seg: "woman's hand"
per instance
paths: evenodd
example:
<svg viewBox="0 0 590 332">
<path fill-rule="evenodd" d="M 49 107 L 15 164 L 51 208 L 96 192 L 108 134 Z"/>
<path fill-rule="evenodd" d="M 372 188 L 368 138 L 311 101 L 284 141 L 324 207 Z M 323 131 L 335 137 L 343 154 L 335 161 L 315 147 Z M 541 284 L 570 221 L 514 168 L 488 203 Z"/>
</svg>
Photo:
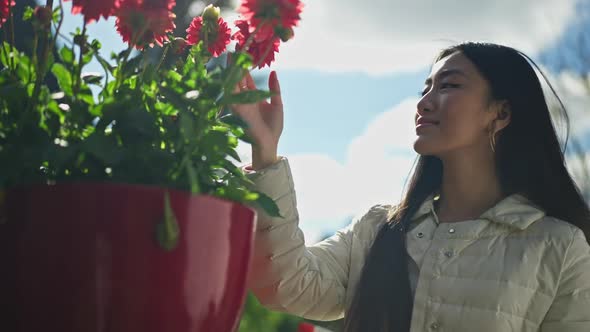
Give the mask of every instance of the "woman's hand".
<svg viewBox="0 0 590 332">
<path fill-rule="evenodd" d="M 284 115 L 279 83 L 276 72 L 272 71 L 269 77 L 269 90 L 275 94 L 270 99 L 270 103 L 266 101 L 250 104 L 243 104 L 231 105 L 230 109 L 241 117 L 249 126 L 247 133 L 253 140 L 255 144 L 252 145 L 252 168 L 256 170 L 266 167 L 274 163 L 279 159 L 277 153 L 279 140 L 283 129 L 283 123 Z M 249 72 L 247 72 L 242 80 L 234 89 L 234 93 L 237 93 L 248 90 L 255 90 L 256 86 Z"/>
</svg>

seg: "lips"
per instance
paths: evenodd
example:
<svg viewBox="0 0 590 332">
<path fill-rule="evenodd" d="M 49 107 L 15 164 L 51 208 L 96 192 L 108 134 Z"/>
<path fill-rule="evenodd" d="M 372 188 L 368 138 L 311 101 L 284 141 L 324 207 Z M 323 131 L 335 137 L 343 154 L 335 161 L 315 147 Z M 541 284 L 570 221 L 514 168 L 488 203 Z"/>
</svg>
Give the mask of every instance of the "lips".
<svg viewBox="0 0 590 332">
<path fill-rule="evenodd" d="M 421 117 L 416 121 L 416 128 L 429 125 L 438 125 L 439 123 L 440 122 L 433 119 L 428 119 Z"/>
</svg>

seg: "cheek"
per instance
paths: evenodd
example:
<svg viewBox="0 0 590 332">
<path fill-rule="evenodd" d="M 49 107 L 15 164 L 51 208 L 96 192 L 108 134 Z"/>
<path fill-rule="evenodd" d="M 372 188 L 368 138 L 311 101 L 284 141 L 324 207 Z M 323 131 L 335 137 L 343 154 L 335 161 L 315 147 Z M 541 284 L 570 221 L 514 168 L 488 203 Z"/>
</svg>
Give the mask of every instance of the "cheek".
<svg viewBox="0 0 590 332">
<path fill-rule="evenodd" d="M 486 138 L 485 132 L 482 128 L 480 112 L 476 107 L 468 108 L 463 103 L 461 108 L 459 105 L 446 105 L 447 107 L 440 109 L 439 118 L 441 122 L 436 129 L 426 132 L 418 136 L 414 144 L 414 149 L 417 153 L 427 155 L 436 155 L 451 150 L 468 146 L 472 146 L 479 143 L 481 140 Z"/>
<path fill-rule="evenodd" d="M 480 110 L 473 108 L 475 109 L 462 109 L 461 111 L 453 112 L 449 112 L 444 123 L 441 123 L 440 130 L 441 140 L 445 141 L 447 146 L 468 146 L 478 143 L 483 138 L 485 138 L 485 131 L 481 122 L 482 120 Z"/>
</svg>

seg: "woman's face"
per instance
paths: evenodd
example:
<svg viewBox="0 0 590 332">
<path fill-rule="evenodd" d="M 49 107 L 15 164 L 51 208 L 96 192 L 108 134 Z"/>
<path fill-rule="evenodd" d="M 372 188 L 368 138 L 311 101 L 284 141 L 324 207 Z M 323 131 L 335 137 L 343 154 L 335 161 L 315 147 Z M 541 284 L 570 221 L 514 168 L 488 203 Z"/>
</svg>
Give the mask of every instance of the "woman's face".
<svg viewBox="0 0 590 332">
<path fill-rule="evenodd" d="M 489 126 L 494 116 L 493 112 L 489 112 L 489 91 L 488 84 L 471 61 L 460 52 L 456 52 L 435 63 L 425 83 L 422 96 L 417 105 L 417 112 L 415 119 L 417 139 L 414 144 L 415 151 L 422 155 L 433 155 L 441 158 L 451 153 L 472 151 L 476 149 L 487 149 L 491 151 L 489 140 Z"/>
</svg>

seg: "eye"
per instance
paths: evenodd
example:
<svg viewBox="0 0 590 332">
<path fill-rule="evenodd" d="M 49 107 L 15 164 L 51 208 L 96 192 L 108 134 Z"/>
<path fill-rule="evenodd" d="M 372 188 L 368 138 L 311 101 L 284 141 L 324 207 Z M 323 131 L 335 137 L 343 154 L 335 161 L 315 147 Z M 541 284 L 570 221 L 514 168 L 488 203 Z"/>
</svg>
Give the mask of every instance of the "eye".
<svg viewBox="0 0 590 332">
<path fill-rule="evenodd" d="M 418 94 L 421 98 L 422 97 L 428 92 L 429 88 L 430 87 L 425 87 L 423 90 L 419 91 L 418 90 Z"/>
<path fill-rule="evenodd" d="M 460 86 L 459 84 L 447 83 L 441 83 L 440 87 L 441 89 L 448 88 L 456 88 Z"/>
</svg>

